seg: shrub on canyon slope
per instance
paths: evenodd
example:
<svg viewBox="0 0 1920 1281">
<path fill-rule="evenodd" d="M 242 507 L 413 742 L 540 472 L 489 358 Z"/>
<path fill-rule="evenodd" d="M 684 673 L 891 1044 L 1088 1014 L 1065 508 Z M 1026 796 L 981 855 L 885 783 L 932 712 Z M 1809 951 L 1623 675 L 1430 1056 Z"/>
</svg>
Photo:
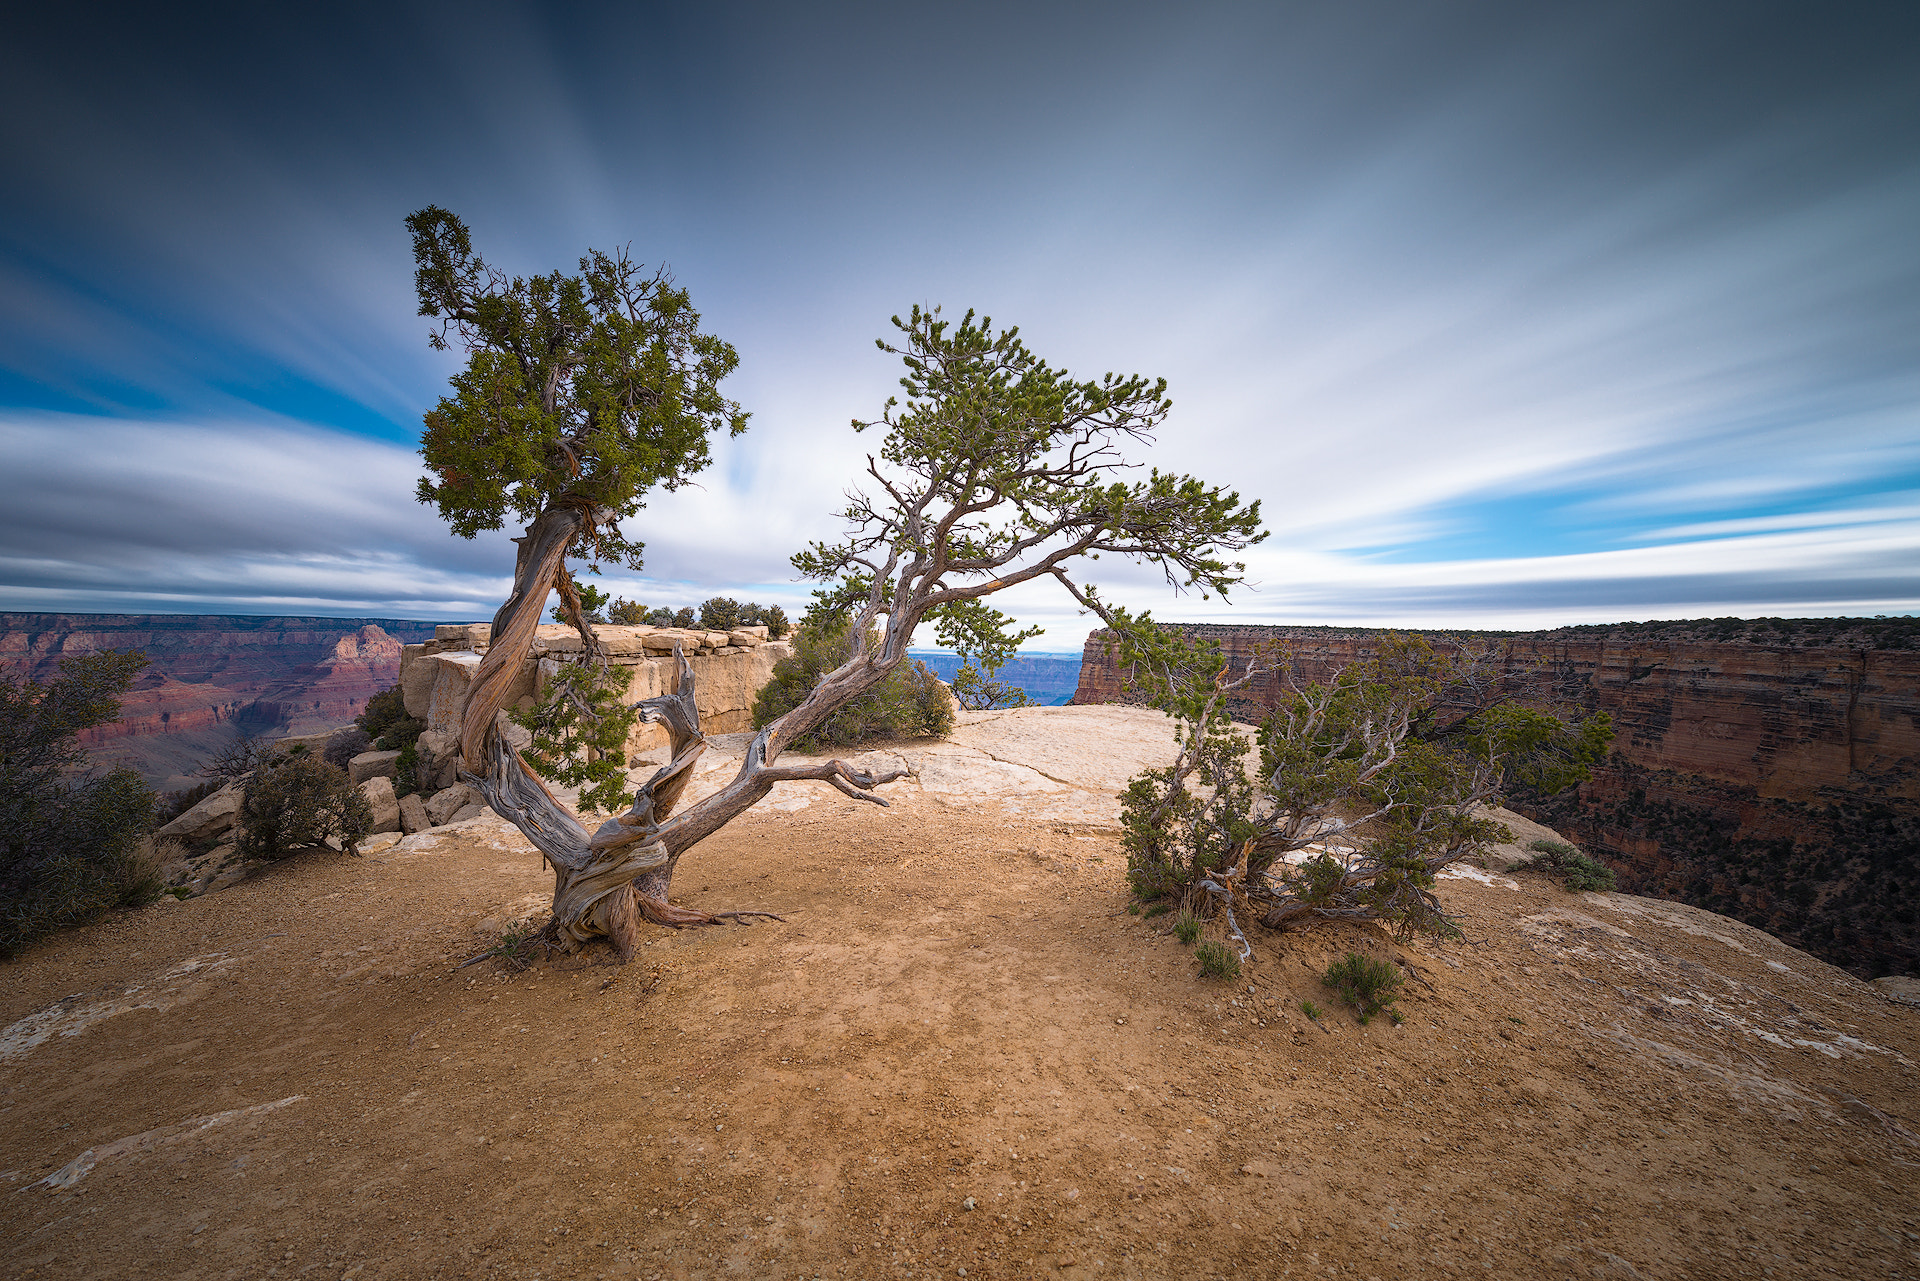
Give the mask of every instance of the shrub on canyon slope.
<svg viewBox="0 0 1920 1281">
<path fill-rule="evenodd" d="M 309 753 L 297 752 L 272 759 L 256 770 L 244 789 L 240 812 L 241 835 L 236 843 L 239 853 L 251 858 L 278 859 L 301 849 L 315 847 L 336 838 L 347 852 L 355 852 L 357 841 L 372 831 L 373 815 L 366 797 L 350 783 L 347 772 Z"/>
<path fill-rule="evenodd" d="M 108 652 L 63 660 L 60 678 L 44 683 L 0 675 L 0 940 L 0 952 L 9 955 L 55 929 L 94 918 L 113 907 L 150 901 L 161 888 L 143 837 L 149 827 L 157 797 L 133 771 L 123 768 L 96 775 L 86 769 L 77 737 L 84 729 L 112 722 L 120 715 L 119 699 L 148 661 L 143 654 Z"/>
<path fill-rule="evenodd" d="M 1323 918 L 1384 920 L 1404 932 L 1455 932 L 1433 891 L 1440 869 L 1511 836 L 1504 826 L 1484 816 L 1512 781 L 1551 793 L 1576 784 L 1602 758 L 1613 731 L 1605 714 L 1578 719 L 1513 702 L 1510 667 L 1495 650 L 1439 649 L 1423 637 L 1386 635 L 1372 654 L 1323 683 L 1298 684 L 1284 652 L 1260 650 L 1234 679 L 1216 645 L 1113 611 L 1107 615 L 1119 638 L 1121 664 L 1137 688 L 1179 721 L 1176 762 L 1137 777 L 1122 798 L 1130 883 L 1142 898 L 1173 897 L 1206 916 L 1223 912 L 1229 934 L 1239 937 L 1235 906 L 1275 929 Z M 1243 762 L 1251 747 L 1230 724 L 1226 696 L 1261 675 L 1287 671 L 1289 691 L 1258 734 L 1260 768 L 1250 782 Z"/>
</svg>

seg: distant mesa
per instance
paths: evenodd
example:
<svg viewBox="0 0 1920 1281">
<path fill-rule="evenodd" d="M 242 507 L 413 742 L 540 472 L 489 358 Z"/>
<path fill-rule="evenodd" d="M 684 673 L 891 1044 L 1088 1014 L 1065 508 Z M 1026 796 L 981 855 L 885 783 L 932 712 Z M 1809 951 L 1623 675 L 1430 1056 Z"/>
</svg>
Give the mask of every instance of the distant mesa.
<svg viewBox="0 0 1920 1281">
<path fill-rule="evenodd" d="M 198 763 L 245 733 L 272 737 L 319 732 L 351 721 L 372 694 L 397 682 L 402 645 L 433 638 L 435 623 L 394 619 L 169 615 L 39 614 L 0 612 L 0 671 L 44 681 L 58 676 L 61 659 L 108 650 L 141 649 L 151 661 L 134 690 L 123 699 L 123 719 L 82 736 L 97 764 L 130 766 L 161 791 L 190 786 Z"/>
</svg>

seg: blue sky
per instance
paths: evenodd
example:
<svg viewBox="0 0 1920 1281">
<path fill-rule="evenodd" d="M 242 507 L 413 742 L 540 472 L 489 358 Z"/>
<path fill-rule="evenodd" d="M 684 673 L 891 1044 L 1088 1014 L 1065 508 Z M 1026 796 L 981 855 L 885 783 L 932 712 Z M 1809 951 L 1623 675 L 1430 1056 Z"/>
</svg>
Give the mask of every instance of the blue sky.
<svg viewBox="0 0 1920 1281">
<path fill-rule="evenodd" d="M 570 267 L 585 247 L 622 245 L 671 269 L 742 362 L 727 388 L 755 417 L 695 488 L 657 497 L 633 524 L 650 549 L 645 574 L 608 574 L 620 594 L 678 606 L 718 593 L 799 604 L 786 554 L 825 536 L 866 446 L 845 424 L 878 411 L 898 372 L 871 342 L 915 302 L 983 310 L 1071 370 L 1167 376 L 1176 410 L 1145 460 L 1225 482 L 1262 501 L 1272 532 L 1231 605 L 1168 596 L 1151 574 L 1102 562 L 1108 593 L 1170 619 L 1518 628 L 1659 617 L 1913 613 L 1920 605 L 1920 16 L 1911 5 L 1361 3 L 1335 5 L 599 6 L 75 6 L 19 18 L 0 61 L 0 609 L 488 616 L 512 569 L 506 534 L 462 543 L 411 499 L 418 422 L 453 370 L 415 315 L 404 215 L 431 202 L 460 213 L 485 256 L 514 272 Z M 1050 629 L 1034 648 L 1075 648 L 1088 625 L 1055 590 L 1032 589 L 1002 606 Z"/>
</svg>

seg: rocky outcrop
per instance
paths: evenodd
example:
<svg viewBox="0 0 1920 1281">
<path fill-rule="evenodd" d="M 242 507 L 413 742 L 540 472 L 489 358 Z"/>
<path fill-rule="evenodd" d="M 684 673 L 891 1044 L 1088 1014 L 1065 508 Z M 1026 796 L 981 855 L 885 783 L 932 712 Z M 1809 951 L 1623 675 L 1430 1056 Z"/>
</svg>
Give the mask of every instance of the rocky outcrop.
<svg viewBox="0 0 1920 1281">
<path fill-rule="evenodd" d="M 1561 797 L 1515 795 L 1513 806 L 1569 834 L 1620 871 L 1624 887 L 1729 914 L 1864 975 L 1920 970 L 1920 657 L 1920 620 L 1714 620 L 1457 638 L 1503 645 L 1508 669 L 1529 701 L 1610 713 L 1617 731 L 1612 755 L 1587 784 Z M 1293 678 L 1319 682 L 1371 651 L 1381 632 L 1356 629 L 1200 626 L 1239 662 L 1257 645 L 1278 642 L 1290 651 Z M 1075 704 L 1138 701 L 1123 686 L 1102 631 L 1089 638 Z M 1234 711 L 1243 719 L 1258 719 L 1282 697 L 1283 674 L 1251 687 Z"/>
<path fill-rule="evenodd" d="M 157 786 L 180 787 L 198 762 L 245 731 L 272 737 L 304 734 L 344 724 L 364 709 L 366 699 L 396 681 L 402 644 L 431 637 L 434 624 L 388 619 L 0 613 L 0 670 L 17 678 L 54 679 L 64 658 L 109 650 L 140 649 L 150 661 L 133 690 L 122 699 L 122 715 L 116 722 L 87 731 L 81 738 L 99 764 L 128 764 Z"/>
<path fill-rule="evenodd" d="M 702 726 L 709 734 L 733 733 L 751 728 L 753 701 L 771 678 L 775 663 L 792 652 L 788 643 L 767 640 L 765 627 L 749 627 L 725 633 L 678 629 L 608 625 L 595 627 L 613 665 L 628 680 L 627 701 L 634 702 L 674 691 L 678 678 L 672 655 L 677 644 L 692 665 Z M 471 680 L 489 643 L 489 625 L 442 625 L 433 641 L 404 647 L 400 679 L 407 712 L 428 724 L 418 749 L 451 768 Z M 529 706 L 568 656 L 580 653 L 580 638 L 569 625 L 541 625 L 522 667 L 511 698 Z M 630 761 L 664 762 L 669 737 L 660 725 L 636 724 L 625 748 Z"/>
</svg>

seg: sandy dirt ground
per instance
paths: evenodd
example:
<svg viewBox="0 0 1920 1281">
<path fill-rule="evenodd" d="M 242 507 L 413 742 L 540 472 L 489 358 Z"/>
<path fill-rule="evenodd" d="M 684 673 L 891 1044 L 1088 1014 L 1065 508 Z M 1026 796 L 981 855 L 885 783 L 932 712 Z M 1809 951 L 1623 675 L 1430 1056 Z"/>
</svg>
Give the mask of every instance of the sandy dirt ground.
<svg viewBox="0 0 1920 1281">
<path fill-rule="evenodd" d="M 1697 910 L 1618 895 L 1573 895 L 1533 873 L 1462 875 L 1443 884 L 1468 938 L 1402 944 L 1367 926 L 1254 936 L 1257 955 L 1237 983 L 1198 980 L 1190 949 L 1128 912 L 1108 778 L 1160 749 L 1145 721 L 1049 713 L 972 720 L 951 742 L 897 748 L 922 770 L 883 811 L 812 784 L 789 786 L 683 861 L 675 896 L 691 904 L 772 908 L 787 921 L 662 935 L 623 968 L 602 951 L 513 970 L 497 960 L 456 968 L 541 907 L 552 882 L 516 831 L 488 817 L 358 858 L 307 853 L 218 895 L 141 910 L 64 935 L 0 971 L 0 1274 L 12 1278 L 543 1278 L 1920 1277 L 1920 1011 L 1747 927 Z M 1341 1012 L 1318 976 L 1349 949 L 1406 966 L 1403 1026 Z"/>
</svg>

